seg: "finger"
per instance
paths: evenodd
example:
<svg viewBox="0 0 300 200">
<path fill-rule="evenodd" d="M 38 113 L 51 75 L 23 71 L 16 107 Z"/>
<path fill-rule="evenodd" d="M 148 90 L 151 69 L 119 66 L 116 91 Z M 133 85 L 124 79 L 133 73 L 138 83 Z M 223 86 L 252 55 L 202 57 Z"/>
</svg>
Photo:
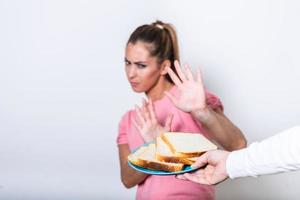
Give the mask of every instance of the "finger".
<svg viewBox="0 0 300 200">
<path fill-rule="evenodd" d="M 136 105 L 135 106 L 135 110 L 137 115 L 137 119 L 143 124 L 145 124 L 145 120 L 143 116 L 142 115 L 140 108 Z"/>
<path fill-rule="evenodd" d="M 151 122 L 152 121 L 151 118 L 149 111 L 147 107 L 145 107 L 144 115 L 145 117 L 145 121 L 147 122 Z"/>
<path fill-rule="evenodd" d="M 220 183 L 224 181 L 228 178 L 228 176 L 220 174 L 217 174 L 215 173 L 208 178 L 211 178 L 207 181 L 211 183 L 209 184 L 216 184 Z"/>
<path fill-rule="evenodd" d="M 144 98 L 142 98 L 142 102 L 143 106 L 147 106 L 148 103 L 146 99 Z"/>
<path fill-rule="evenodd" d="M 167 117 L 164 129 L 167 131 L 171 131 L 171 127 L 173 116 L 173 114 L 171 114 Z"/>
<path fill-rule="evenodd" d="M 141 128 L 138 124 L 136 120 L 134 119 L 133 118 L 133 123 L 134 125 L 140 133 L 142 133 Z"/>
<path fill-rule="evenodd" d="M 142 99 L 142 111 L 145 113 L 148 103 L 147 102 L 143 97 Z"/>
<path fill-rule="evenodd" d="M 204 86 L 203 82 L 202 73 L 200 68 L 197 68 L 197 82 L 198 82 L 203 86 Z"/>
<path fill-rule="evenodd" d="M 191 81 L 195 79 L 194 78 L 191 70 L 187 64 L 185 64 L 184 66 L 186 77 L 187 75 L 187 79 Z"/>
<path fill-rule="evenodd" d="M 202 94 L 203 98 L 201 99 L 206 99 L 206 92 L 202 76 L 201 69 L 198 68 L 197 71 L 197 75 L 196 82 L 200 85 L 201 93 L 199 90 L 200 94 Z M 205 101 L 204 102 L 205 104 Z"/>
<path fill-rule="evenodd" d="M 208 153 L 205 153 L 199 157 L 196 161 L 196 162 L 191 165 L 191 168 L 199 168 L 207 164 L 208 162 Z"/>
<path fill-rule="evenodd" d="M 147 103 L 146 99 L 142 98 L 142 106 L 143 104 L 141 111 L 141 113 L 147 123 L 148 120 L 148 123 L 151 119 L 150 120 L 150 115 L 148 109 L 148 101 Z"/>
<path fill-rule="evenodd" d="M 179 77 L 182 81 L 183 82 L 187 80 L 186 77 L 183 72 L 178 61 L 176 60 L 175 59 L 174 63 L 176 71 Z"/>
<path fill-rule="evenodd" d="M 170 99 L 172 103 L 176 106 L 178 105 L 178 101 L 176 97 L 169 92 L 166 91 L 164 92 L 166 96 Z"/>
<path fill-rule="evenodd" d="M 153 103 L 151 99 L 149 99 L 148 109 L 149 111 L 151 120 L 155 122 L 157 121 L 154 109 Z"/>
<path fill-rule="evenodd" d="M 178 179 L 184 180 L 188 180 L 187 177 L 186 179 L 184 175 L 176 175 L 175 177 Z"/>
<path fill-rule="evenodd" d="M 191 181 L 194 182 L 202 184 L 211 185 L 210 182 L 208 182 L 204 174 L 205 173 L 199 173 L 195 174 L 185 173 L 184 176 L 186 179 Z"/>
<path fill-rule="evenodd" d="M 175 73 L 169 66 L 167 69 L 167 71 L 168 73 L 173 82 L 174 82 L 176 86 L 180 87 L 182 83 L 181 81 Z"/>
<path fill-rule="evenodd" d="M 151 121 L 151 119 L 149 111 L 149 102 L 147 102 L 147 100 L 143 98 L 142 99 L 143 109 L 143 113 L 146 121 L 149 121 L 147 122 Z"/>
</svg>

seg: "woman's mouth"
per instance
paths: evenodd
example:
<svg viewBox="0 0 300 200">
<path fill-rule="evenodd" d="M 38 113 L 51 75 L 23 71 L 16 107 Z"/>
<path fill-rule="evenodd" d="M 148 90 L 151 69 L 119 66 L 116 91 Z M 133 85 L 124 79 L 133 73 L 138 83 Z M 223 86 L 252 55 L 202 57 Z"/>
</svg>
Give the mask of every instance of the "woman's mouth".
<svg viewBox="0 0 300 200">
<path fill-rule="evenodd" d="M 139 84 L 136 82 L 130 82 L 130 83 L 132 87 L 135 87 Z"/>
</svg>

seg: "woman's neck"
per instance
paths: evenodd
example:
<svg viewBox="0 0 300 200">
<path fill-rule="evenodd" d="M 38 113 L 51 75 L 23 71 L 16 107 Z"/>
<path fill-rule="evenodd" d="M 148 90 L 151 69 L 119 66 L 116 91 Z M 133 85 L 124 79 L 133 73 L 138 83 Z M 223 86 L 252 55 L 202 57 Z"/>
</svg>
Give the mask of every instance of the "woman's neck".
<svg viewBox="0 0 300 200">
<path fill-rule="evenodd" d="M 174 84 L 165 79 L 160 79 L 155 86 L 153 86 L 150 90 L 146 92 L 146 96 L 152 100 L 153 101 L 159 100 L 159 99 L 163 98 L 165 94 L 164 93 L 165 91 L 169 91 L 174 85 Z"/>
</svg>

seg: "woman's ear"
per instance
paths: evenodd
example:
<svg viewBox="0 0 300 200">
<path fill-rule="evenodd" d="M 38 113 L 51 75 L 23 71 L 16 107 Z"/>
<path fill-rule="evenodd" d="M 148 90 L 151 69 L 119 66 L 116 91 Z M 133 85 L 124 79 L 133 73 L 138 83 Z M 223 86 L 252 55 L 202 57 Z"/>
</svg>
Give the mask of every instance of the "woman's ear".
<svg viewBox="0 0 300 200">
<path fill-rule="evenodd" d="M 161 65 L 161 75 L 166 75 L 167 73 L 167 68 L 171 67 L 171 63 L 170 60 L 165 60 Z"/>
</svg>

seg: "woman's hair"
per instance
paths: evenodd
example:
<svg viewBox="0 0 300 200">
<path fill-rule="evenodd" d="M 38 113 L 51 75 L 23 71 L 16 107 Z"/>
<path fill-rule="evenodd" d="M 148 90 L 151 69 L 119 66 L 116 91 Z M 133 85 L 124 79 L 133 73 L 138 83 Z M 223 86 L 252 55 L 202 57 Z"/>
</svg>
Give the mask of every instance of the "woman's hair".
<svg viewBox="0 0 300 200">
<path fill-rule="evenodd" d="M 138 42 L 143 42 L 149 44 L 148 50 L 151 56 L 157 57 L 159 64 L 168 59 L 171 63 L 171 69 L 176 72 L 174 65 L 174 61 L 177 60 L 179 61 L 179 51 L 176 31 L 172 24 L 164 23 L 161 21 L 157 21 L 153 23 L 140 26 L 131 34 L 127 43 L 128 44 L 130 43 L 135 44 Z M 167 73 L 167 78 L 171 83 L 172 81 Z"/>
</svg>

